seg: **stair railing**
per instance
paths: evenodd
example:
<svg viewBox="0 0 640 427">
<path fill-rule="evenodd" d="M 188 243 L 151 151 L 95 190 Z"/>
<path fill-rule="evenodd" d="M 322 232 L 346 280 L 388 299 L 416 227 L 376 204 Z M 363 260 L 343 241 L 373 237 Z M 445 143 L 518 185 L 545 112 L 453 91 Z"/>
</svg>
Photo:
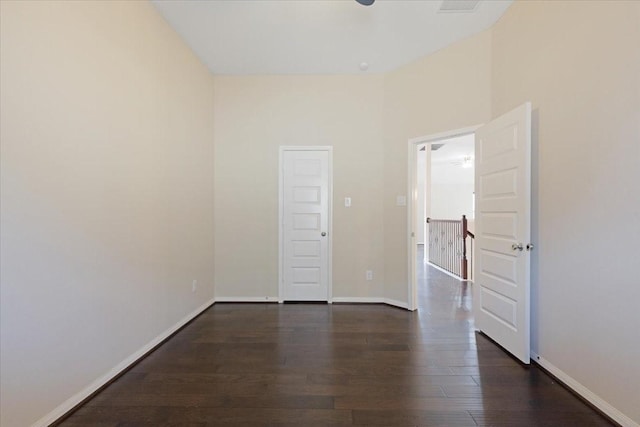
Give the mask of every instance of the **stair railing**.
<svg viewBox="0 0 640 427">
<path fill-rule="evenodd" d="M 468 230 L 468 223 L 465 215 L 463 215 L 461 220 L 435 219 L 427 218 L 427 222 L 429 227 L 429 262 L 443 269 L 464 280 L 471 280 L 471 276 L 473 255 L 473 244 L 474 234 Z M 470 261 L 467 256 L 467 252 L 470 252 Z M 467 238 L 470 238 L 468 246 L 467 244 Z"/>
</svg>

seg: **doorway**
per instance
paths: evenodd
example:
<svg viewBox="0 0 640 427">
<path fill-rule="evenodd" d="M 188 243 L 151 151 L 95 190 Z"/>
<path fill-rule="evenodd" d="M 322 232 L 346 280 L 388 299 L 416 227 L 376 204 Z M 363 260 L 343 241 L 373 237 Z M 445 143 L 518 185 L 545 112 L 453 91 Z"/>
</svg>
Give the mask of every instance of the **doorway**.
<svg viewBox="0 0 640 427">
<path fill-rule="evenodd" d="M 431 214 L 431 204 L 424 204 L 423 213 L 419 215 L 418 205 L 419 201 L 419 173 L 427 174 L 422 180 L 425 184 L 425 199 L 431 199 L 432 178 L 426 172 L 418 170 L 418 161 L 420 150 L 425 146 L 424 165 L 430 164 L 433 153 L 433 147 L 448 141 L 453 144 L 461 141 L 465 141 L 465 137 L 473 137 L 474 133 L 480 126 L 474 126 L 446 132 L 412 139 L 408 141 L 408 155 L 409 185 L 408 192 L 410 196 L 408 202 L 408 224 L 410 237 L 408 241 L 408 269 L 409 273 L 408 306 L 410 310 L 415 310 L 417 306 L 417 256 L 419 240 L 424 240 L 425 246 L 425 257 L 428 256 L 427 244 L 429 235 L 426 228 L 422 225 Z M 465 155 L 456 161 L 463 162 Z M 422 232 L 422 236 L 418 235 Z"/>
<path fill-rule="evenodd" d="M 418 144 L 433 143 L 447 138 L 471 133 L 475 133 L 475 199 L 477 260 L 475 267 L 473 293 L 473 308 L 476 327 L 495 341 L 526 365 L 530 362 L 530 253 L 534 247 L 530 240 L 531 196 L 531 102 L 526 103 L 498 117 L 481 127 L 409 140 L 409 195 L 408 224 L 409 282 L 408 305 L 411 310 L 416 310 L 416 241 L 415 234 L 417 217 L 415 205 L 417 199 L 416 156 Z"/>
<path fill-rule="evenodd" d="M 474 166 L 475 139 L 473 133 L 444 139 L 437 142 L 427 143 L 418 145 L 417 168 L 418 203 L 416 207 L 417 213 L 417 241 L 419 252 L 424 254 L 423 261 L 428 262 L 450 274 L 463 279 L 470 279 L 470 275 L 465 274 L 471 262 L 462 265 L 462 261 L 470 257 L 472 241 L 466 234 L 470 232 L 472 237 L 474 228 Z M 464 236 L 458 231 L 463 227 L 463 221 L 466 225 Z M 435 229 L 438 234 L 432 234 Z"/>
</svg>

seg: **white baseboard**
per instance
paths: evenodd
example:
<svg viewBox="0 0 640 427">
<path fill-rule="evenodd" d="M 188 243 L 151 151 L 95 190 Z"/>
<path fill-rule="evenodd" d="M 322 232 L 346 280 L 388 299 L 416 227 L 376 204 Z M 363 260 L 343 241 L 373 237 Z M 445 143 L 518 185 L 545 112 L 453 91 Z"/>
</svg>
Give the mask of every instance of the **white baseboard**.
<svg viewBox="0 0 640 427">
<path fill-rule="evenodd" d="M 332 303 L 355 303 L 353 304 L 360 303 L 385 303 L 384 298 L 376 297 L 336 297 L 332 298 Z"/>
<path fill-rule="evenodd" d="M 384 302 L 389 305 L 405 309 L 409 309 L 408 303 L 392 299 L 385 298 Z"/>
<path fill-rule="evenodd" d="M 401 308 L 408 309 L 408 303 L 391 299 L 379 297 L 334 297 L 332 300 L 333 303 L 372 303 L 385 304 Z"/>
<path fill-rule="evenodd" d="M 406 302 L 399 301 L 380 297 L 334 297 L 327 303 L 380 303 L 407 309 L 408 306 Z M 235 302 L 240 303 L 251 302 L 249 303 L 264 302 L 270 303 L 273 302 L 280 302 L 279 298 L 274 296 L 269 297 L 216 297 L 215 302 Z"/>
<path fill-rule="evenodd" d="M 46 427 L 61 417 L 93 393 L 106 384 L 140 358 L 160 343 L 213 304 L 215 300 L 211 299 L 184 317 L 171 327 L 163 332 L 140 349 L 119 363 L 103 376 L 95 380 L 85 388 L 68 399 L 49 413 L 34 423 L 31 427 Z"/>
<path fill-rule="evenodd" d="M 561 381 L 575 392 L 623 427 L 640 427 L 640 425 L 611 405 L 563 371 L 536 353 L 532 352 L 530 357 L 543 368 L 548 371 L 559 380 Z"/>
<path fill-rule="evenodd" d="M 236 297 L 230 296 L 232 297 L 216 297 L 215 300 L 217 302 L 252 302 L 250 303 L 259 302 L 279 302 L 279 298 L 274 296 L 258 297 Z"/>
</svg>

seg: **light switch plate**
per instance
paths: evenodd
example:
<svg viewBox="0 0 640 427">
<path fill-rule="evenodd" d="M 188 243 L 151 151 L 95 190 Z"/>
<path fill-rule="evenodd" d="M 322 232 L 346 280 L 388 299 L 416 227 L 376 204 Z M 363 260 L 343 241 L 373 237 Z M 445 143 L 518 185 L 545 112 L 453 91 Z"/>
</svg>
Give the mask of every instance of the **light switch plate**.
<svg viewBox="0 0 640 427">
<path fill-rule="evenodd" d="M 396 205 L 399 206 L 406 206 L 407 203 L 406 196 L 402 195 L 398 195 L 396 199 Z"/>
<path fill-rule="evenodd" d="M 351 198 L 349 197 L 345 197 L 344 202 L 345 207 L 351 207 Z"/>
</svg>

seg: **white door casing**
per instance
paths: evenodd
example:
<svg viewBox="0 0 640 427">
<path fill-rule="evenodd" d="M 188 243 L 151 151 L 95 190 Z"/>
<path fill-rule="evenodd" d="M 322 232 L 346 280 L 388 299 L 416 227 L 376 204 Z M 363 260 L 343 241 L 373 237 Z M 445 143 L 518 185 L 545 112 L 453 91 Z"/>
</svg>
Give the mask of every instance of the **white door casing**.
<svg viewBox="0 0 640 427">
<path fill-rule="evenodd" d="M 331 244 L 331 218 L 330 214 L 331 200 L 331 162 L 332 152 L 331 147 L 281 147 L 280 192 L 280 301 L 329 301 L 331 276 L 330 260 Z"/>
<path fill-rule="evenodd" d="M 408 276 L 407 309 L 412 311 L 417 309 L 416 249 L 415 238 L 415 231 L 417 228 L 417 209 L 416 209 L 418 185 L 417 184 L 417 147 L 421 144 L 430 144 L 449 139 L 473 133 L 481 126 L 479 125 L 472 126 L 430 135 L 409 139 L 408 144 L 408 163 L 407 167 L 408 173 L 408 185 L 407 228 L 408 235 L 407 239 L 408 269 L 407 268 Z M 427 169 L 429 169 L 430 160 L 427 163 Z M 430 204 L 428 204 L 426 209 L 430 209 Z M 428 246 L 425 243 L 425 253 Z"/>
<path fill-rule="evenodd" d="M 476 131 L 475 148 L 475 199 L 476 255 L 473 290 L 474 315 L 476 327 L 506 349 L 525 364 L 530 363 L 530 248 L 530 224 L 531 150 L 531 103 L 527 103 L 499 117 Z"/>
</svg>

